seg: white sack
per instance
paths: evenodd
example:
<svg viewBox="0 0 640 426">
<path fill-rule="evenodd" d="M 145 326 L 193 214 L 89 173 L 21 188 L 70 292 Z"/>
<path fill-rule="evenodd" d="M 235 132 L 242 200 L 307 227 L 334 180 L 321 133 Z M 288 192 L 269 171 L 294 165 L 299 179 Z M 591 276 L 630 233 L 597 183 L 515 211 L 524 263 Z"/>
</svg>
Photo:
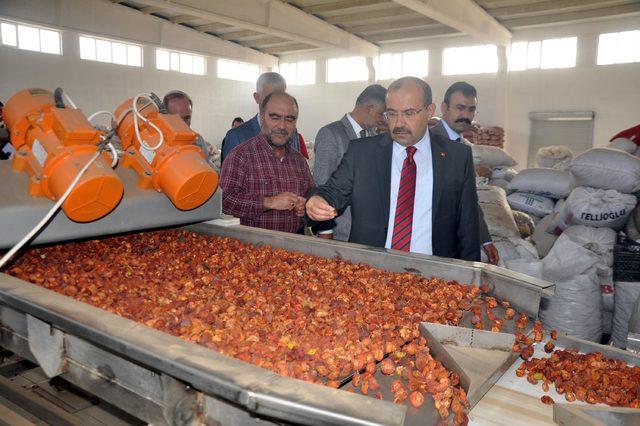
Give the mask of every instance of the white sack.
<svg viewBox="0 0 640 426">
<path fill-rule="evenodd" d="M 542 270 L 542 262 L 525 259 L 514 259 L 510 260 L 506 260 L 504 263 L 506 268 L 510 270 L 522 273 L 526 275 L 540 279 L 543 277 Z"/>
<path fill-rule="evenodd" d="M 477 193 L 480 206 L 481 207 L 491 236 L 507 238 L 510 237 L 519 237 L 519 232 L 513 216 L 512 211 L 507 201 L 505 191 L 495 186 L 482 186 L 477 188 Z"/>
<path fill-rule="evenodd" d="M 559 145 L 553 145 L 545 147 L 539 149 L 536 156 L 536 161 L 539 167 L 547 167 L 551 168 L 555 166 L 560 163 L 566 163 L 570 162 L 573 158 L 573 153 L 568 147 Z"/>
<path fill-rule="evenodd" d="M 520 192 L 531 193 L 544 196 L 549 198 L 558 199 L 566 198 L 570 193 L 573 188 L 573 179 L 570 173 L 565 171 L 548 168 L 532 168 L 523 170 L 514 177 L 510 183 L 509 189 L 516 192 Z"/>
<path fill-rule="evenodd" d="M 490 179 L 489 180 L 488 185 L 495 186 L 500 188 L 504 190 L 508 193 L 510 192 L 508 191 L 509 185 L 509 181 L 508 181 L 504 179 L 492 178 Z"/>
<path fill-rule="evenodd" d="M 593 273 L 575 275 L 567 280 L 555 282 L 555 295 L 544 299 L 540 311 L 540 318 L 546 329 L 554 329 L 572 336 L 587 340 L 599 342 L 602 334 L 602 302 L 599 284 Z"/>
<path fill-rule="evenodd" d="M 517 192 L 508 196 L 507 200 L 512 209 L 523 211 L 534 216 L 543 217 L 553 212 L 554 202 L 549 198 L 534 194 Z"/>
<path fill-rule="evenodd" d="M 562 207 L 561 218 L 567 225 L 585 225 L 595 227 L 606 227 L 619 230 L 625 225 L 629 216 L 637 204 L 637 200 L 635 196 L 621 193 L 614 190 L 605 190 L 586 187 L 579 187 L 574 189 Z"/>
<path fill-rule="evenodd" d="M 630 154 L 634 154 L 638 148 L 637 144 L 631 140 L 626 138 L 616 138 L 606 147 L 608 148 L 617 149 L 626 152 Z"/>
<path fill-rule="evenodd" d="M 613 265 L 613 251 L 617 238 L 617 233 L 613 230 L 609 228 L 597 228 L 580 225 L 576 225 L 566 229 L 563 233 L 573 241 L 600 256 L 602 263 L 609 267 Z"/>
<path fill-rule="evenodd" d="M 551 223 L 553 219 L 553 215 L 548 215 L 541 220 L 536 226 L 533 234 L 531 238 L 538 253 L 541 258 L 545 257 L 549 252 L 558 238 L 558 236 L 547 232 L 547 229 Z"/>
<path fill-rule="evenodd" d="M 492 179 L 503 179 L 507 181 L 511 181 L 518 173 L 515 169 L 508 167 L 498 167 L 493 169 L 492 175 Z"/>
<path fill-rule="evenodd" d="M 566 198 L 562 198 L 557 200 L 554 207 L 553 212 L 560 212 L 562 208 L 562 207 L 566 201 Z"/>
<path fill-rule="evenodd" d="M 640 282 L 629 282 L 617 281 L 615 285 L 614 299 L 615 301 L 613 321 L 612 332 L 612 342 L 614 346 L 622 349 L 626 348 L 629 321 L 633 311 L 636 301 L 640 296 Z"/>
<path fill-rule="evenodd" d="M 623 193 L 632 193 L 640 189 L 640 158 L 616 149 L 604 148 L 593 148 L 581 154 L 573 160 L 569 168 L 576 181 L 576 186 L 584 186 L 605 189 L 613 189 Z"/>
<path fill-rule="evenodd" d="M 510 167 L 516 165 L 517 163 L 514 159 L 501 148 L 484 145 L 472 145 L 473 157 L 474 165 L 485 165 L 493 167 Z"/>
<path fill-rule="evenodd" d="M 537 251 L 531 243 L 518 237 L 513 237 L 511 238 L 496 238 L 493 242 L 500 255 L 500 262 L 499 266 L 505 266 L 507 261 L 514 260 L 521 260 L 538 261 L 539 259 Z"/>
<path fill-rule="evenodd" d="M 545 279 L 553 282 L 558 281 L 566 280 L 584 273 L 595 266 L 602 263 L 600 257 L 592 251 L 573 241 L 566 235 L 562 234 L 555 243 L 553 247 L 543 259 L 543 272 Z"/>
</svg>

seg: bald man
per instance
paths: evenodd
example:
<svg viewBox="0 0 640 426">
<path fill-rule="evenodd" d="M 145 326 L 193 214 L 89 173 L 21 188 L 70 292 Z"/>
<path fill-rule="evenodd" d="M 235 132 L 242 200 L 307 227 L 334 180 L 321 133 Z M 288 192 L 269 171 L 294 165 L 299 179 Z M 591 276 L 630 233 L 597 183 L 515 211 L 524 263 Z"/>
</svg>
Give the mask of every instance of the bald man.
<svg viewBox="0 0 640 426">
<path fill-rule="evenodd" d="M 317 221 L 329 221 L 350 206 L 352 215 L 350 242 L 411 252 L 474 261 L 480 261 L 479 223 L 474 166 L 470 147 L 460 144 L 453 144 L 444 138 L 430 133 L 427 125 L 435 110 L 430 86 L 422 80 L 414 77 L 405 77 L 393 82 L 388 88 L 385 117 L 389 126 L 389 132 L 370 138 L 352 141 L 339 167 L 325 184 L 314 190 L 314 195 L 306 202 L 306 212 L 310 219 Z"/>
</svg>

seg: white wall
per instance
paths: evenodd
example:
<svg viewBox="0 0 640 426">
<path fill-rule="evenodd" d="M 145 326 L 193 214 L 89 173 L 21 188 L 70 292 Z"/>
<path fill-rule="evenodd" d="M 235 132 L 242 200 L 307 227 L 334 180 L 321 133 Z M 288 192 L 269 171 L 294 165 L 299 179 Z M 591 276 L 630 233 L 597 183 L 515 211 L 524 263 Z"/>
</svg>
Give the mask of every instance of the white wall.
<svg viewBox="0 0 640 426">
<path fill-rule="evenodd" d="M 238 57 L 238 46 L 217 45 L 213 38 L 121 6 L 98 0 L 1 0 L 0 5 L 0 17 L 62 29 L 63 55 L 51 55 L 0 46 L 0 61 L 2 68 L 0 79 L 0 98 L 5 102 L 16 91 L 30 87 L 41 87 L 52 91 L 60 86 L 87 115 L 101 109 L 114 110 L 120 103 L 142 91 L 153 91 L 161 97 L 170 90 L 183 90 L 191 96 L 194 102 L 192 127 L 211 143 L 219 144 L 236 115 L 248 119 L 258 111 L 253 98 L 254 84 L 216 78 L 216 57 L 211 55 L 212 50 L 228 54 L 234 58 L 272 64 L 275 58 L 243 48 L 240 54 L 247 52 L 246 57 Z M 78 34 L 104 36 L 143 44 L 144 55 L 142 68 L 80 60 Z M 185 50 L 208 55 L 208 68 L 206 77 L 155 70 L 155 49 L 159 46 Z"/>
<path fill-rule="evenodd" d="M 446 47 L 479 44 L 467 37 L 445 37 L 413 42 L 392 44 L 383 46 L 382 53 L 424 49 L 430 49 L 430 67 L 428 80 L 433 90 L 435 103 L 439 106 L 446 88 L 455 81 L 464 80 L 476 86 L 479 96 L 479 106 L 477 120 L 482 124 L 503 126 L 506 131 L 506 150 L 516 157 L 522 167 L 526 167 L 527 162 L 530 128 L 529 111 L 561 111 L 578 110 L 595 112 L 594 133 L 594 146 L 603 146 L 614 133 L 640 123 L 637 104 L 640 97 L 640 63 L 603 66 L 596 66 L 597 40 L 600 33 L 640 29 L 640 18 L 607 19 L 588 22 L 541 27 L 514 32 L 514 41 L 537 40 L 557 37 L 578 36 L 578 55 L 576 68 L 557 70 L 533 70 L 504 73 L 506 65 L 503 57 L 500 64 L 500 72 L 493 74 L 450 76 L 441 76 L 441 61 L 442 49 Z M 290 55 L 280 58 L 284 63 L 318 57 L 318 85 L 293 87 L 289 90 L 297 96 L 301 104 L 300 130 L 309 139 L 313 139 L 318 129 L 351 109 L 359 92 L 366 86 L 368 82 L 330 84 L 324 83 L 324 58 L 333 56 L 327 52 L 321 58 L 316 52 L 303 55 Z M 388 85 L 389 81 L 381 81 L 382 85 Z"/>
<path fill-rule="evenodd" d="M 260 63 L 264 66 L 272 66 L 275 58 L 247 49 L 238 50 L 237 46 L 101 0 L 1 0 L 0 16 L 63 29 L 64 56 L 46 55 L 0 46 L 1 75 L 0 80 L 0 99 L 6 100 L 12 93 L 23 88 L 36 86 L 52 89 L 61 85 L 87 113 L 102 109 L 113 109 L 122 101 L 142 90 L 151 90 L 161 95 L 172 89 L 185 90 L 195 102 L 193 128 L 213 143 L 219 143 L 235 115 L 250 118 L 258 110 L 251 96 L 253 84 L 216 78 L 215 55 Z M 434 92 L 434 101 L 439 105 L 445 90 L 454 81 L 465 80 L 475 85 L 479 94 L 479 111 L 477 119 L 481 124 L 505 126 L 508 150 L 524 166 L 527 161 L 530 126 L 528 114 L 532 111 L 567 110 L 589 110 L 595 112 L 594 145 L 603 145 L 613 133 L 638 123 L 637 102 L 640 97 L 640 64 L 596 66 L 597 38 L 600 33 L 640 28 L 639 17 L 631 17 L 542 27 L 514 32 L 514 41 L 578 35 L 578 64 L 576 68 L 564 70 L 535 70 L 506 73 L 503 57 L 500 73 L 492 74 L 445 77 L 441 75 L 442 48 L 460 45 L 480 44 L 465 36 L 452 36 L 418 41 L 383 45 L 382 53 L 422 49 L 430 49 L 430 68 L 428 80 Z M 313 140 L 319 128 L 352 110 L 356 97 L 368 82 L 328 84 L 324 82 L 326 58 L 335 56 L 331 52 L 315 51 L 304 54 L 284 56 L 281 60 L 287 62 L 312 58 L 317 60 L 317 84 L 312 86 L 292 86 L 289 90 L 300 102 L 299 130 L 307 139 Z M 101 35 L 144 44 L 144 68 L 137 68 L 79 60 L 77 37 L 79 33 Z M 154 49 L 156 45 L 208 54 L 208 75 L 203 77 L 155 70 Z"/>
</svg>

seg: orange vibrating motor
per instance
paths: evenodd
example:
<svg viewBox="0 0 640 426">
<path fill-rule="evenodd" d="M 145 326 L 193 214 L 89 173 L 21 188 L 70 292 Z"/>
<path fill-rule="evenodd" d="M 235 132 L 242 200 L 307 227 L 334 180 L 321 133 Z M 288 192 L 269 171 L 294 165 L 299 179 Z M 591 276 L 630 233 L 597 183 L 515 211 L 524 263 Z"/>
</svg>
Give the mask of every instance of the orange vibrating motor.
<svg viewBox="0 0 640 426">
<path fill-rule="evenodd" d="M 135 170 L 139 177 L 139 186 L 148 189 L 153 188 L 165 194 L 179 210 L 191 210 L 203 204 L 213 195 L 218 185 L 218 174 L 206 163 L 204 154 L 199 147 L 195 145 L 198 135 L 190 129 L 178 115 L 167 114 L 165 106 L 154 94 L 141 94 L 121 104 L 115 111 L 114 115 L 118 122 L 117 133 L 122 143 L 123 155 L 121 165 Z"/>
<path fill-rule="evenodd" d="M 30 176 L 29 194 L 33 196 L 45 196 L 53 200 L 59 200 L 67 190 L 83 167 L 98 153 L 101 133 L 95 129 L 79 109 L 66 107 L 62 99 L 62 90 L 57 90 L 54 96 L 51 92 L 41 89 L 27 89 L 14 94 L 6 103 L 4 110 L 4 120 L 9 130 L 12 144 L 16 151 L 12 165 L 14 170 L 21 172 L 27 172 Z M 62 205 L 62 209 L 70 219 L 79 222 L 89 222 L 103 217 L 116 207 L 122 197 L 124 189 L 121 180 L 113 171 L 110 165 L 111 160 L 106 153 L 97 158 L 87 169 Z"/>
</svg>

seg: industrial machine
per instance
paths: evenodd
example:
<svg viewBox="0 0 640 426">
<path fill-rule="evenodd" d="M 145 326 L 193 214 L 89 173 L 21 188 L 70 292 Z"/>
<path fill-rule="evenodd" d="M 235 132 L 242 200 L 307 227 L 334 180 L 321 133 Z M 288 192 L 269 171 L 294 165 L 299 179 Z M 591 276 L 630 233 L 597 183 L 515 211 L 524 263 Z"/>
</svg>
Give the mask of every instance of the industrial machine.
<svg viewBox="0 0 640 426">
<path fill-rule="evenodd" d="M 49 377 L 59 376 L 147 422 L 157 424 L 205 424 L 238 425 L 266 424 L 345 425 L 393 425 L 436 424 L 441 421 L 433 407 L 425 404 L 420 410 L 286 377 L 227 356 L 0 272 L 0 346 L 37 363 Z M 514 309 L 536 318 L 542 300 L 553 293 L 553 284 L 489 265 L 420 255 L 239 226 L 229 227 L 199 223 L 220 217 L 220 193 L 207 196 L 203 181 L 215 188 L 216 177 L 199 165 L 199 153 L 191 149 L 192 135 L 174 117 L 163 114 L 161 105 L 151 99 L 139 105 L 135 98 L 131 103 L 147 119 L 138 124 L 125 103 L 116 112 L 127 165 L 115 171 L 125 188 L 122 201 L 109 215 L 89 223 L 70 222 L 65 215 L 57 215 L 33 242 L 47 243 L 186 224 L 193 232 L 236 239 L 244 242 L 368 264 L 391 271 L 407 272 L 487 286 L 492 297 L 508 301 Z M 472 353 L 465 355 L 467 365 L 489 365 L 496 354 L 474 359 L 483 350 L 500 350 L 503 355 L 483 377 L 470 375 L 465 381 L 472 403 L 476 404 L 515 359 L 508 349 L 513 337 L 489 332 L 467 333 L 470 337 L 422 324 L 422 331 L 441 340 L 443 345 L 453 342 L 471 347 Z M 50 207 L 51 201 L 30 197 L 19 191 L 6 190 L 7 186 L 24 184 L 26 177 L 0 162 L 0 198 L 3 202 L 0 208 L 0 248 L 11 247 L 39 215 Z M 589 348 L 606 351 L 605 347 L 591 343 Z M 589 343 L 568 340 L 565 345 Z M 189 170 L 170 170 L 182 167 Z"/>
<path fill-rule="evenodd" d="M 91 162 L 61 206 L 69 219 L 78 222 L 89 222 L 103 217 L 114 209 L 122 197 L 124 188 L 120 179 L 113 171 L 110 165 L 111 161 L 107 153 L 100 154 L 101 132 L 95 129 L 80 110 L 65 105 L 61 91 L 56 91 L 55 95 L 43 89 L 27 89 L 17 93 L 8 100 L 4 108 L 4 119 L 11 136 L 11 141 L 16 151 L 12 166 L 16 171 L 28 173 L 30 180 L 24 190 L 33 196 L 43 196 L 53 200 L 61 199 L 83 167 Z"/>
<path fill-rule="evenodd" d="M 218 177 L 215 171 L 208 165 L 200 148 L 194 144 L 198 136 L 184 122 L 179 116 L 167 114 L 166 108 L 154 94 L 142 94 L 121 104 L 115 111 L 114 115 L 117 119 L 117 133 L 122 143 L 123 155 L 122 166 L 135 170 L 139 177 L 138 185 L 142 188 L 156 190 L 165 194 L 179 210 L 192 210 L 207 201 L 217 189 Z"/>
</svg>

